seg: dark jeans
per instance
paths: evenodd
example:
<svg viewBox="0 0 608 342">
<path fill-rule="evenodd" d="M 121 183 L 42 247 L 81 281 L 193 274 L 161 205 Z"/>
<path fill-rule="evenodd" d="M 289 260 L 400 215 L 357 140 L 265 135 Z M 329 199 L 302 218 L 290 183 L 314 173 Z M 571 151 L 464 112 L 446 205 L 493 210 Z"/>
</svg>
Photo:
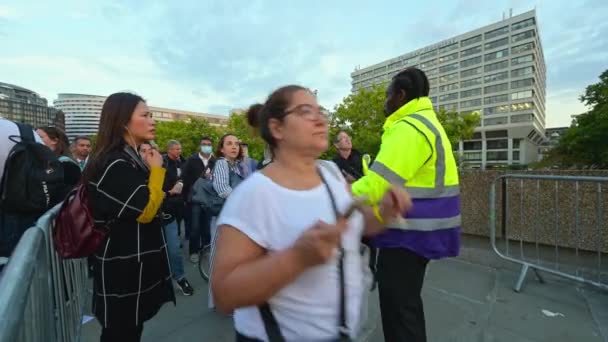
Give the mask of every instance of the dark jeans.
<svg viewBox="0 0 608 342">
<path fill-rule="evenodd" d="M 429 260 L 409 250 L 400 248 L 384 248 L 379 251 L 377 276 L 383 329 L 386 342 L 426 342 L 425 320 L 421 293 L 427 264 Z"/>
<path fill-rule="evenodd" d="M 131 342 L 140 342 L 143 329 L 143 324 L 137 326 L 124 324 L 126 325 L 109 326 L 102 329 L 102 333 L 100 338 L 100 342 L 114 342 L 118 341 Z"/>
<path fill-rule="evenodd" d="M 205 212 L 200 205 L 193 204 L 191 207 L 191 223 L 189 235 L 189 251 L 191 255 L 197 253 L 206 245 L 210 244 L 211 240 L 210 234 L 210 230 L 211 216 Z"/>
</svg>

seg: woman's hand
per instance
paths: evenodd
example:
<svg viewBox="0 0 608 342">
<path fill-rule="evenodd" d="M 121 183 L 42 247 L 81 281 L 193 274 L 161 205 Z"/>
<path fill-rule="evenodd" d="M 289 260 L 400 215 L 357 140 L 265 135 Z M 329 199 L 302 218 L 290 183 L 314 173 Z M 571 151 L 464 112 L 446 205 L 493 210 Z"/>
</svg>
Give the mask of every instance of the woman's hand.
<svg viewBox="0 0 608 342">
<path fill-rule="evenodd" d="M 347 229 L 347 220 L 340 220 L 337 224 L 333 225 L 320 221 L 303 233 L 293 245 L 292 249 L 297 256 L 297 260 L 306 268 L 326 263 L 333 255 L 335 249 L 341 240 L 342 235 Z"/>
<path fill-rule="evenodd" d="M 153 149 L 144 155 L 144 160 L 146 164 L 150 167 L 159 166 L 157 167 L 162 167 L 163 161 L 162 155 L 156 150 Z"/>
<path fill-rule="evenodd" d="M 409 194 L 400 188 L 395 186 L 394 186 L 387 190 L 381 202 L 380 210 L 380 214 L 385 222 L 389 222 L 402 217 L 412 206 L 412 202 Z"/>
</svg>

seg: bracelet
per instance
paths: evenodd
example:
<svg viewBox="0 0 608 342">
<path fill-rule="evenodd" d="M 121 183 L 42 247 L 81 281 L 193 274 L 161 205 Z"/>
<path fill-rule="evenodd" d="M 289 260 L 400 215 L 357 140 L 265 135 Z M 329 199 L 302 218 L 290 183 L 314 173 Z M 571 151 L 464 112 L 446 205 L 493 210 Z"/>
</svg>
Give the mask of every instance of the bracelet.
<svg viewBox="0 0 608 342">
<path fill-rule="evenodd" d="M 379 222 L 383 224 L 385 224 L 385 222 L 383 218 L 380 213 L 380 209 L 379 206 L 375 205 L 377 206 L 373 206 L 373 211 L 374 215 Z"/>
</svg>

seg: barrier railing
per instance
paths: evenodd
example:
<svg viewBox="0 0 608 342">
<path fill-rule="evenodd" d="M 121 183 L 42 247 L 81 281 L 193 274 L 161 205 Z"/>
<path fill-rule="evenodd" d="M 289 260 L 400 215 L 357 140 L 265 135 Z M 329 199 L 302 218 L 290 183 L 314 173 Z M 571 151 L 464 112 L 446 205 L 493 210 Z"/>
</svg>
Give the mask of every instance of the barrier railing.
<svg viewBox="0 0 608 342">
<path fill-rule="evenodd" d="M 86 296 L 87 272 L 86 260 L 78 259 L 62 260 L 54 250 L 51 234 L 53 226 L 59 207 L 55 207 L 43 215 L 34 226 L 26 231 L 16 247 L 0 279 L 0 342 L 29 341 L 69 342 L 79 340 L 80 330 Z"/>
<path fill-rule="evenodd" d="M 498 177 L 493 183 L 490 192 L 490 234 L 492 247 L 498 256 L 504 259 L 521 265 L 521 272 L 513 290 L 520 292 L 529 269 L 534 271 L 539 281 L 545 282 L 539 271 L 599 287 L 608 290 L 608 269 L 602 269 L 602 257 L 608 249 L 606 229 L 608 201 L 608 192 L 604 190 L 608 182 L 608 177 L 585 177 L 517 174 L 509 174 Z M 500 216 L 501 228 L 500 232 L 501 244 L 497 244 L 497 217 Z M 500 184 L 500 209 L 497 213 L 497 188 Z"/>
</svg>

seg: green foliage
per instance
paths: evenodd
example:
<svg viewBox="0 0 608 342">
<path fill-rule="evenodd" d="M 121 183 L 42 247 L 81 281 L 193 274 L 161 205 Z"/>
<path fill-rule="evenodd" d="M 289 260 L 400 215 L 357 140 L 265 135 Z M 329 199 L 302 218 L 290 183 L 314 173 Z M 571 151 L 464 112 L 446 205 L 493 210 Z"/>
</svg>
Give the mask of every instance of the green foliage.
<svg viewBox="0 0 608 342">
<path fill-rule="evenodd" d="M 587 167 L 608 168 L 608 69 L 601 74 L 599 83 L 593 84 L 587 87 L 584 94 L 580 97 L 580 101 L 591 107 L 591 110 L 578 116 L 573 124 L 560 140 L 558 146 L 549 153 L 546 163 L 551 163 L 565 167 Z"/>
<path fill-rule="evenodd" d="M 182 155 L 186 158 L 199 149 L 200 139 L 204 136 L 209 136 L 213 138 L 215 144 L 217 143 L 219 138 L 222 133 L 220 129 L 210 125 L 206 120 L 195 118 L 193 118 L 189 121 L 158 122 L 156 125 L 156 137 L 155 141 L 159 146 L 162 152 L 166 150 L 166 145 L 169 140 L 178 140 L 182 146 Z"/>
<path fill-rule="evenodd" d="M 441 122 L 452 145 L 454 145 L 460 141 L 469 139 L 473 136 L 475 128 L 479 126 L 481 118 L 478 112 L 474 112 L 461 114 L 454 111 L 447 111 L 444 109 L 440 109 L 437 113 L 438 120 Z"/>
</svg>

